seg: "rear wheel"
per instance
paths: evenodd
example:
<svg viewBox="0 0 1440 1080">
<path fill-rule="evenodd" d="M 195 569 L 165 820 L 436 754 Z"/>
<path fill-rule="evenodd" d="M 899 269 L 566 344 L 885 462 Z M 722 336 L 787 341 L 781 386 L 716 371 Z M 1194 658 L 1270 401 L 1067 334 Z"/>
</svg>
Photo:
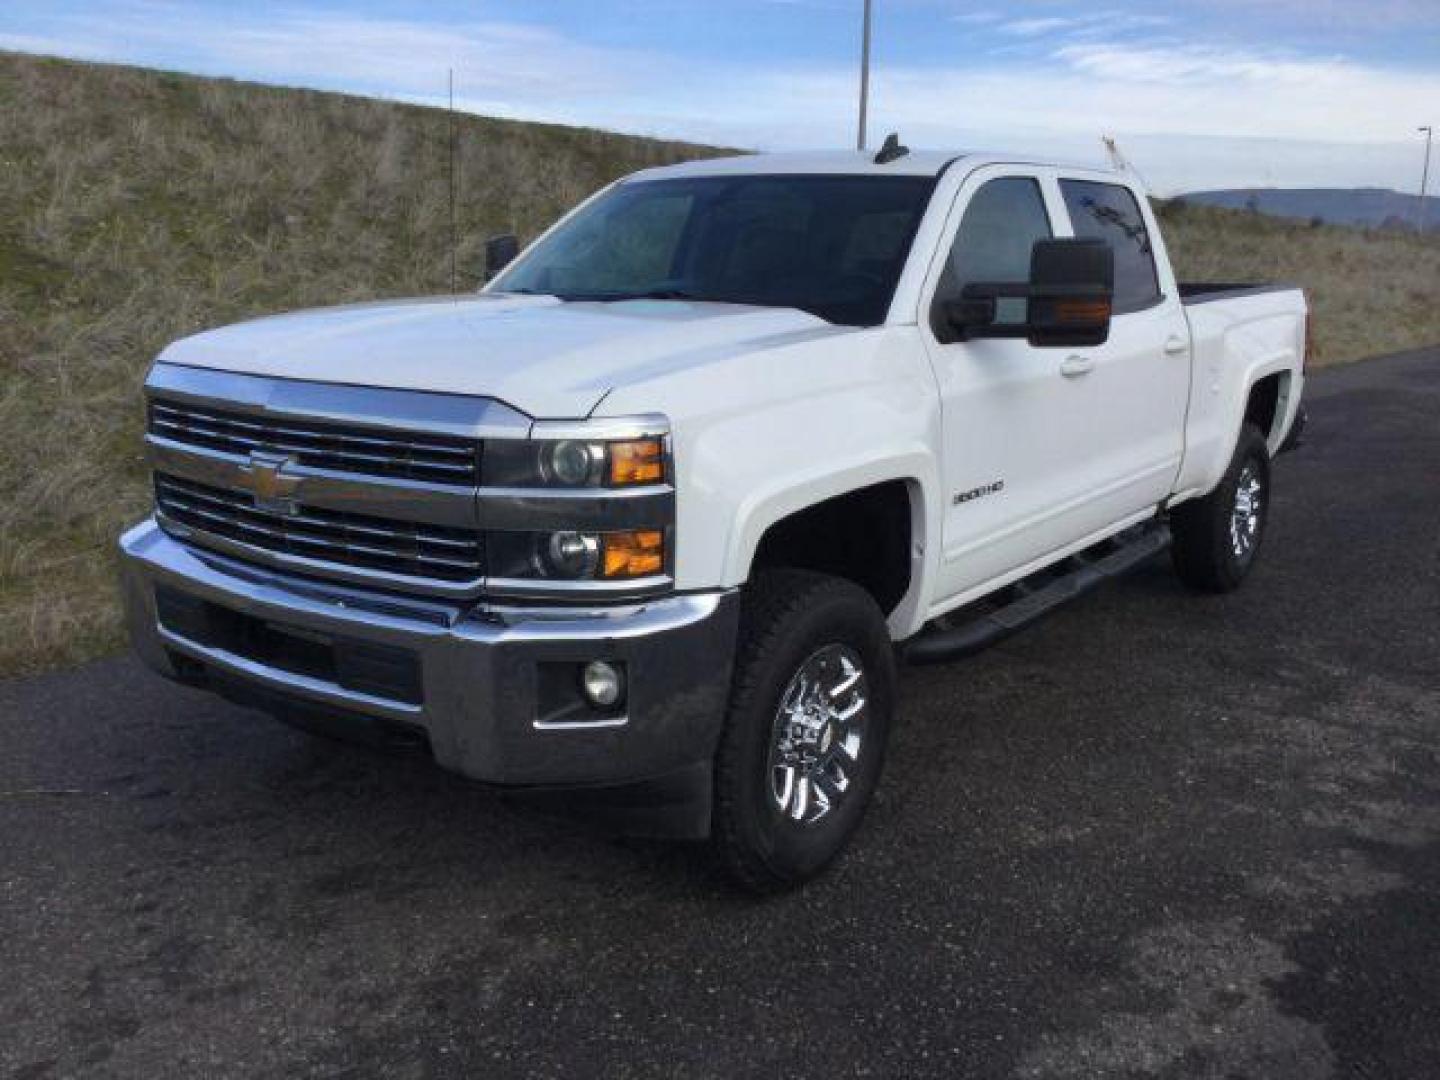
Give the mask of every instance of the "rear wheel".
<svg viewBox="0 0 1440 1080">
<path fill-rule="evenodd" d="M 1247 423 L 1242 429 L 1232 460 L 1219 485 L 1207 497 L 1177 506 L 1170 517 L 1174 542 L 1171 555 L 1178 575 L 1192 589 L 1220 594 L 1237 588 L 1251 569 L 1262 541 L 1270 502 L 1270 459 L 1265 438 L 1257 427 Z"/>
<path fill-rule="evenodd" d="M 860 822 L 880 775 L 893 705 L 895 675 L 893 653 L 883 618 L 872 597 L 848 581 L 810 573 L 785 571 L 760 576 L 747 596 L 733 691 L 716 763 L 714 840 L 721 862 L 740 883 L 756 891 L 775 891 L 813 877 L 840 852 Z"/>
</svg>

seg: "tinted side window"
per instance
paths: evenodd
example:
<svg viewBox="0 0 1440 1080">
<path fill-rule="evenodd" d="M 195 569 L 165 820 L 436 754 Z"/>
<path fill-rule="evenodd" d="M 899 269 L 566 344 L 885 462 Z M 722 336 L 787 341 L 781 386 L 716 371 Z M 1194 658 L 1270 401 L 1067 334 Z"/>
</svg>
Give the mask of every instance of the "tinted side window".
<svg viewBox="0 0 1440 1080">
<path fill-rule="evenodd" d="M 1114 309 L 1116 314 L 1138 311 L 1156 303 L 1161 296 L 1151 242 L 1139 206 L 1129 189 L 1117 185 L 1074 180 L 1062 180 L 1060 186 L 1076 235 L 1082 238 L 1106 240 L 1111 246 L 1115 257 L 1115 286 Z"/>
<path fill-rule="evenodd" d="M 1033 178 L 1011 177 L 988 181 L 973 195 L 959 226 L 938 285 L 932 318 L 940 317 L 939 304 L 958 297 L 965 286 L 973 283 L 1024 283 L 1028 281 L 1033 244 L 1053 236 L 1039 183 Z M 998 304 L 997 322 L 1021 322 L 1025 316 L 1024 300 L 1003 298 Z"/>
</svg>

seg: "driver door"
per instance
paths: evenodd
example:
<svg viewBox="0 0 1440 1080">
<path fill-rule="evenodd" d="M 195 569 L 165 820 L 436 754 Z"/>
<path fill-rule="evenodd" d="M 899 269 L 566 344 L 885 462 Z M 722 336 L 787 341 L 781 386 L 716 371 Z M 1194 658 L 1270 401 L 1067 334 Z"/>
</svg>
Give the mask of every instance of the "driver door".
<svg viewBox="0 0 1440 1080">
<path fill-rule="evenodd" d="M 1079 538 L 1083 508 L 1095 480 L 1086 459 L 1092 425 L 1104 415 L 1089 383 L 1066 375 L 1064 363 L 1077 350 L 1034 348 L 1023 338 L 988 338 L 946 343 L 941 305 L 970 283 L 1026 283 L 1033 243 L 1057 235 L 1057 223 L 1067 221 L 1052 177 L 1043 169 L 1019 166 L 978 169 L 961 186 L 947 224 L 944 260 L 933 266 L 922 298 L 921 331 L 940 387 L 945 498 L 938 608 L 954 607 L 989 582 L 1023 568 Z M 1023 322 L 1025 300 L 1000 300 L 996 321 Z"/>
</svg>

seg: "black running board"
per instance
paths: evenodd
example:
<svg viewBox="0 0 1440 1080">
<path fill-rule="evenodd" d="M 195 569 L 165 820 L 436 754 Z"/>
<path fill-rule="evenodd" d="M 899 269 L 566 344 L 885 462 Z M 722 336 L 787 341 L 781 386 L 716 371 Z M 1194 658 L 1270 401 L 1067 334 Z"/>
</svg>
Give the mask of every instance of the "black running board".
<svg viewBox="0 0 1440 1080">
<path fill-rule="evenodd" d="M 1054 568 L 1041 573 L 1044 583 L 1031 588 L 1025 579 L 1001 592 L 1015 593 L 1015 598 L 982 614 L 965 617 L 964 610 L 955 615 L 946 616 L 899 646 L 905 662 L 917 664 L 942 662 L 971 655 L 1033 623 L 1046 614 L 1099 585 L 1130 570 L 1166 549 L 1172 540 L 1169 527 L 1161 522 L 1135 528 L 1060 563 L 1058 577 Z"/>
</svg>

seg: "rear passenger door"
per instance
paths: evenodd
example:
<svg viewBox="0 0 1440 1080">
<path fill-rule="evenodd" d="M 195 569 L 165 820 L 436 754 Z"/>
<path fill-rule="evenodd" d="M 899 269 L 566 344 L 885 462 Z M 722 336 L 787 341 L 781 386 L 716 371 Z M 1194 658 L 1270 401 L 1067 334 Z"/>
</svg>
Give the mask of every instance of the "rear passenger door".
<svg viewBox="0 0 1440 1080">
<path fill-rule="evenodd" d="M 1142 194 L 1114 178 L 1061 173 L 1056 177 L 1070 232 L 1077 237 L 1105 240 L 1115 255 L 1114 317 L 1108 342 L 1100 346 L 1069 350 L 1081 363 L 1069 365 L 1074 382 L 1086 384 L 1085 407 L 1090 411 L 1085 449 L 1094 483 L 1083 526 L 1097 528 L 1155 506 L 1170 494 L 1178 472 L 1190 383 L 1189 332 L 1175 282 L 1151 214 Z"/>
</svg>

